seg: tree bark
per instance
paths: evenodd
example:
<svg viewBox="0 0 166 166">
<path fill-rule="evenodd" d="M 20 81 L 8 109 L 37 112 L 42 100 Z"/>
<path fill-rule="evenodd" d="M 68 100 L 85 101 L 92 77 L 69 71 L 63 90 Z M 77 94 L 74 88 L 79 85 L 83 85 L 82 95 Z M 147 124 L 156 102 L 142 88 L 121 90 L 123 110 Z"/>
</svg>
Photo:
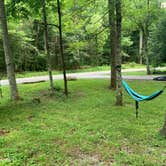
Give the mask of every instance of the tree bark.
<svg viewBox="0 0 166 166">
<path fill-rule="evenodd" d="M 95 63 L 97 67 L 99 64 L 98 50 L 98 34 L 96 34 L 95 37 L 95 56 L 96 62 Z"/>
<path fill-rule="evenodd" d="M 111 47 L 110 56 L 110 61 L 111 69 L 111 73 L 110 88 L 114 90 L 116 90 L 116 60 L 115 62 L 116 54 L 117 47 L 116 42 L 117 44 L 116 40 L 117 36 L 116 27 L 116 22 L 115 18 L 116 20 L 115 11 L 115 1 L 113 0 L 108 0 L 109 15 L 109 19 L 110 33 L 110 49 Z"/>
<path fill-rule="evenodd" d="M 160 131 L 160 134 L 166 138 L 166 113 L 165 116 L 165 121 L 163 127 Z"/>
<path fill-rule="evenodd" d="M 19 95 L 18 91 L 15 77 L 14 64 L 13 58 L 10 46 L 9 39 L 8 31 L 7 20 L 5 10 L 4 0 L 0 0 L 0 17 L 2 30 L 3 44 L 5 55 L 5 59 L 7 71 L 8 78 L 10 87 L 11 97 L 12 100 L 17 100 L 19 99 Z"/>
<path fill-rule="evenodd" d="M 117 32 L 117 46 L 116 63 L 116 70 L 117 68 L 116 75 L 116 105 L 121 106 L 123 105 L 122 88 L 122 83 L 121 66 L 121 58 L 122 60 L 121 55 L 121 26 L 122 22 L 121 5 L 121 0 L 116 0 L 116 16 Z"/>
<path fill-rule="evenodd" d="M 144 35 L 145 41 L 144 40 L 145 53 L 146 63 L 147 73 L 148 75 L 151 74 L 149 60 L 148 45 L 149 31 L 149 26 L 150 12 L 150 2 L 151 1 L 147 0 L 147 7 L 148 11 L 147 16 L 147 21 L 145 23 L 145 30 L 144 31 L 145 35 L 144 33 L 145 37 Z"/>
<path fill-rule="evenodd" d="M 139 64 L 143 64 L 143 56 L 142 58 L 143 50 L 143 34 L 142 30 L 140 30 L 139 37 Z"/>
<path fill-rule="evenodd" d="M 58 12 L 59 27 L 59 31 L 60 43 L 60 51 L 62 60 L 62 64 L 63 70 L 64 81 L 65 95 L 68 96 L 68 90 L 67 81 L 66 70 L 65 57 L 64 56 L 63 43 L 62 28 L 62 24 L 61 17 L 62 19 L 61 13 L 61 9 L 60 2 L 61 1 L 57 0 Z"/>
<path fill-rule="evenodd" d="M 55 57 L 55 68 L 58 69 L 59 67 L 59 59 L 58 55 L 59 51 L 58 42 L 59 44 L 58 37 L 56 37 L 55 40 L 55 49 L 54 53 Z"/>
<path fill-rule="evenodd" d="M 48 41 L 48 30 L 47 19 L 46 8 L 46 4 L 45 0 L 43 0 L 43 8 L 42 12 L 43 10 L 43 14 L 44 30 L 44 35 L 45 47 L 45 51 L 47 55 L 47 59 L 48 63 L 47 66 L 48 64 L 48 70 L 50 85 L 50 93 L 51 95 L 54 94 L 54 85 L 53 81 L 52 70 L 51 59 L 49 46 Z"/>
<path fill-rule="evenodd" d="M 147 75 L 151 74 L 150 68 L 149 59 L 148 46 L 148 31 L 147 29 L 144 35 L 144 53 L 146 61 L 146 70 L 147 68 L 146 72 L 147 70 Z"/>
</svg>

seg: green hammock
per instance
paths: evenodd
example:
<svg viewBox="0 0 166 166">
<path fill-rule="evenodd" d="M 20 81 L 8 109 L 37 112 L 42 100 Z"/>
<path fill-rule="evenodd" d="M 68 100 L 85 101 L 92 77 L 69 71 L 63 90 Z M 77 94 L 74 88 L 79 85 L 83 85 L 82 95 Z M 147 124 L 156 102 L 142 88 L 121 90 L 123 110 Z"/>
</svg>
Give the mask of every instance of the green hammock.
<svg viewBox="0 0 166 166">
<path fill-rule="evenodd" d="M 122 84 L 125 89 L 130 96 L 135 100 L 136 112 L 136 117 L 138 117 L 138 113 L 139 103 L 141 101 L 148 101 L 153 99 L 157 97 L 164 92 L 164 90 L 166 87 L 163 88 L 163 89 L 156 92 L 148 96 L 141 95 L 136 92 L 130 87 L 129 86 L 126 82 L 127 81 L 122 80 Z"/>
</svg>

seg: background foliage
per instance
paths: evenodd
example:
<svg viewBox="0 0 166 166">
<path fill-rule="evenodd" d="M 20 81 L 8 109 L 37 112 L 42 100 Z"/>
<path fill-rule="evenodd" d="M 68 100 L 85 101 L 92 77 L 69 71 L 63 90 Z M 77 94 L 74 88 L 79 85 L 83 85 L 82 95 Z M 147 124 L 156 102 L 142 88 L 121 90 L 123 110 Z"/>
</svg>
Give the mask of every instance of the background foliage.
<svg viewBox="0 0 166 166">
<path fill-rule="evenodd" d="M 89 1 L 83 0 L 80 1 L 72 0 L 61 1 L 63 18 L 62 19 L 63 24 L 64 46 L 66 61 L 68 69 L 79 68 L 86 65 L 95 66 L 106 65 L 110 64 L 109 32 L 108 21 L 108 4 L 103 0 L 93 0 Z M 47 66 L 47 59 L 44 53 L 44 38 L 43 40 L 44 33 L 41 10 L 42 6 L 42 1 L 36 1 L 32 0 L 28 1 L 12 0 L 7 0 L 6 4 L 9 26 L 10 40 L 15 60 L 15 65 L 16 71 L 39 71 L 46 70 Z M 148 18 L 148 28 L 150 32 L 150 37 L 148 42 L 150 59 L 151 63 L 157 66 L 166 62 L 165 48 L 165 26 L 166 22 L 165 17 L 165 10 L 160 8 L 160 3 L 158 0 L 150 1 L 150 15 L 147 16 L 146 0 L 133 1 L 123 0 L 123 32 L 122 43 L 123 49 L 122 53 L 123 57 L 123 62 L 139 62 L 139 32 L 141 27 L 145 24 Z M 54 69 L 60 69 L 61 63 L 59 52 L 59 42 L 58 29 L 54 26 L 49 25 L 49 43 L 51 50 L 52 65 Z M 47 0 L 47 5 L 48 23 L 56 25 L 58 24 L 56 1 L 52 0 Z M 0 69 L 5 70 L 3 46 L 2 45 L 2 38 L 0 35 Z"/>
</svg>

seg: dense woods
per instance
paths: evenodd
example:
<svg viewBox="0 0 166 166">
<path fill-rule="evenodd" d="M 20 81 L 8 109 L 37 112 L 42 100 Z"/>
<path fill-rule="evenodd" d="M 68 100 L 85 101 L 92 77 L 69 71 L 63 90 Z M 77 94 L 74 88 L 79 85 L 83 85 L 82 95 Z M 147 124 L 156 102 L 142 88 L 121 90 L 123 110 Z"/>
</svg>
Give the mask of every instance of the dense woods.
<svg viewBox="0 0 166 166">
<path fill-rule="evenodd" d="M 71 1 L 68 0 L 64 1 L 45 0 L 39 1 L 9 0 L 5 2 L 5 9 L 2 5 L 5 1 L 1 1 L 1 27 L 0 46 L 0 68 L 1 72 L 7 71 L 13 93 L 18 96 L 17 88 L 15 84 L 15 80 L 14 71 L 18 72 L 31 71 L 41 71 L 48 70 L 50 85 L 50 94 L 54 93 L 52 70 L 63 70 L 65 94 L 68 95 L 66 69 L 76 69 L 88 66 L 94 66 L 111 65 L 111 77 L 110 86 L 113 90 L 118 89 L 118 99 L 120 99 L 121 93 L 121 63 L 135 62 L 134 63 L 146 64 L 147 68 L 147 74 L 151 74 L 150 66 L 161 66 L 166 62 L 165 49 L 165 14 L 164 1 L 138 0 L 133 1 L 125 0 L 121 1 L 117 0 L 108 0 L 106 3 L 104 0 L 80 1 L 75 0 Z M 4 50 L 2 42 L 4 44 Z"/>
<path fill-rule="evenodd" d="M 6 66 L 7 74 L 10 86 L 11 92 L 11 99 L 14 100 L 18 100 L 19 98 L 19 96 L 16 83 L 15 76 L 14 64 L 12 52 L 10 46 L 9 36 L 8 31 L 7 20 L 5 12 L 4 0 L 1 0 L 0 3 L 0 16 L 2 31 L 2 35 L 3 43 L 5 58 L 4 57 L 6 64 L 5 62 Z"/>
<path fill-rule="evenodd" d="M 63 43 L 64 41 L 64 51 L 67 69 L 78 68 L 82 66 L 95 65 L 93 66 L 110 64 L 110 58 L 109 53 L 110 47 L 109 40 L 109 17 L 108 2 L 102 0 L 88 1 L 77 1 L 75 0 L 71 1 L 68 0 L 64 2 L 61 2 L 62 8 L 62 25 L 64 36 Z M 138 0 L 134 1 L 122 0 L 122 7 L 123 20 L 122 25 L 122 49 L 123 63 L 131 61 L 133 62 L 147 64 L 160 65 L 165 62 L 165 56 L 163 51 L 158 51 L 159 47 L 156 47 L 156 43 L 162 47 L 160 50 L 164 50 L 166 48 L 161 43 L 165 41 L 159 40 L 156 34 L 160 31 L 165 35 L 163 26 L 165 19 L 164 15 L 165 11 L 160 8 L 160 1 L 157 0 L 153 1 Z M 47 56 L 45 53 L 44 38 L 45 26 L 44 28 L 42 13 L 42 1 L 22 1 L 18 0 L 12 1 L 9 0 L 5 2 L 6 4 L 7 16 L 9 24 L 8 26 L 12 52 L 14 57 L 16 71 L 39 71 L 47 69 Z M 48 41 L 50 53 L 51 65 L 54 69 L 62 69 L 59 43 L 60 37 L 58 33 L 58 22 L 57 5 L 56 1 L 48 0 L 46 2 L 46 6 L 48 29 Z M 4 57 L 2 42 L 2 35 L 0 38 L 1 45 L 0 46 L 0 67 L 1 69 L 5 68 Z"/>
</svg>

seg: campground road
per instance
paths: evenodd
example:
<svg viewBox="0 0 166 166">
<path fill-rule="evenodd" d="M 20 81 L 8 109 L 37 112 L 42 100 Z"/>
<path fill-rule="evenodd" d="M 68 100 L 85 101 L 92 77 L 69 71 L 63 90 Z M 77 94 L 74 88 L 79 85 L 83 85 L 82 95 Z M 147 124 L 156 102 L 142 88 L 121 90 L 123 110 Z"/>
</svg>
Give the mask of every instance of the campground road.
<svg viewBox="0 0 166 166">
<path fill-rule="evenodd" d="M 100 71 L 98 72 L 87 72 L 77 73 L 73 73 L 67 74 L 67 77 L 73 77 L 79 79 L 109 79 L 110 77 L 110 71 Z M 22 78 L 16 78 L 17 84 L 22 84 L 31 83 L 48 81 L 49 79 L 49 77 L 47 76 L 34 76 L 36 77 Z M 154 80 L 152 79 L 156 76 L 151 75 L 141 76 L 137 76 L 132 75 L 128 76 L 123 76 L 124 79 L 133 80 Z M 125 69 L 121 72 L 127 72 L 140 71 L 144 71 L 144 69 Z M 61 74 L 57 74 L 59 75 L 54 75 L 53 78 L 54 80 L 58 80 L 63 79 L 63 75 Z M 1 80 L 0 83 L 2 85 L 7 85 L 9 84 L 8 80 Z"/>
</svg>

